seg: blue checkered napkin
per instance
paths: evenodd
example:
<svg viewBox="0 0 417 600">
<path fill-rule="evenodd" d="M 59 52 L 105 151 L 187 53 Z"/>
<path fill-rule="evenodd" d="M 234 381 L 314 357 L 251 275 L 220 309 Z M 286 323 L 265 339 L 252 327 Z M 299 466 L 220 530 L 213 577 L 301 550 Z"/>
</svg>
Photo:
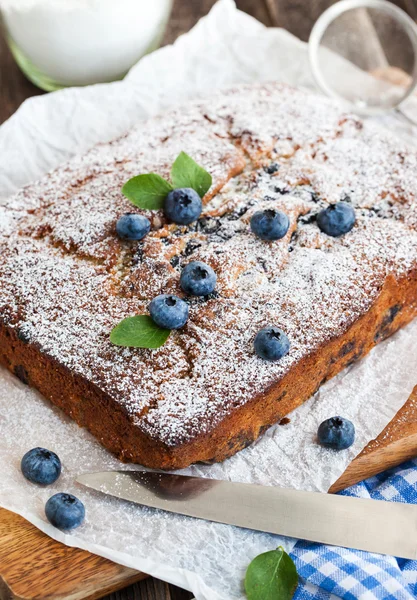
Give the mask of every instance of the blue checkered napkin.
<svg viewBox="0 0 417 600">
<path fill-rule="evenodd" d="M 403 560 L 392 557 L 307 542 L 298 542 L 291 554 L 300 577 L 300 583 L 293 600 L 334 600 L 340 598 L 344 600 L 415 600 L 417 596 L 417 561 Z M 341 493 L 345 495 L 417 504 L 417 459 L 415 459 L 352 487 Z"/>
</svg>

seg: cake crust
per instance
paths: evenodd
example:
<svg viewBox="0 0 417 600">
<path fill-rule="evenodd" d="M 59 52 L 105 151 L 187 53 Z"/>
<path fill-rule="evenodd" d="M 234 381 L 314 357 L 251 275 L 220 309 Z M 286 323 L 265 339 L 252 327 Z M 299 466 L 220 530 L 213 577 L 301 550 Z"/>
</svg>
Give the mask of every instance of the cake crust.
<svg viewBox="0 0 417 600">
<path fill-rule="evenodd" d="M 384 131 L 343 113 L 330 101 L 276 83 L 224 91 L 211 99 L 151 120 L 115 142 L 99 146 L 18 193 L 0 212 L 0 361 L 23 381 L 36 388 L 120 458 L 154 468 L 175 469 L 200 461 L 221 461 L 251 443 L 268 428 L 309 398 L 324 381 L 365 355 L 373 346 L 413 319 L 417 311 L 416 154 Z M 151 214 L 152 231 L 143 242 L 120 242 L 115 233 L 116 219 L 133 208 L 119 190 L 132 175 L 153 171 L 165 176 L 179 151 L 186 151 L 213 175 L 213 186 L 205 198 L 205 209 L 198 222 L 184 228 L 168 224 L 161 213 Z M 111 328 L 124 317 L 145 312 L 148 302 L 160 292 L 183 295 L 179 287 L 179 270 L 191 260 L 203 260 L 214 268 L 219 278 L 215 295 L 190 301 L 190 322 L 157 351 L 113 347 L 108 339 Z M 320 209 L 339 200 L 352 202 L 358 219 L 352 231 L 340 238 L 329 238 L 318 229 L 315 219 Z M 268 207 L 284 210 L 291 220 L 285 239 L 266 243 L 251 235 L 248 221 L 255 210 Z M 276 364 L 264 362 L 253 353 L 253 339 L 260 327 L 272 324 L 281 327 L 291 340 L 290 353 Z"/>
</svg>

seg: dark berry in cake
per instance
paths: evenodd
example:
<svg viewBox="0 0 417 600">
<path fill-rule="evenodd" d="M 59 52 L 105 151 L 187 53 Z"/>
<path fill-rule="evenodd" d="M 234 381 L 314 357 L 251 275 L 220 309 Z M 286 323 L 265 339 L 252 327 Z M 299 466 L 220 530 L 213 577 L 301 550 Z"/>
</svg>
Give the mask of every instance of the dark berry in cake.
<svg viewBox="0 0 417 600">
<path fill-rule="evenodd" d="M 331 236 L 336 237 L 340 236 L 350 231 L 354 226 L 356 219 L 354 208 L 346 202 L 342 201 L 331 205 L 319 212 L 317 216 L 317 223 L 321 231 Z"/>
<path fill-rule="evenodd" d="M 255 351 L 258 356 L 269 361 L 275 361 L 280 359 L 288 353 L 290 346 L 289 340 L 286 334 L 278 328 L 273 326 L 269 326 L 259 331 L 255 338 L 254 345 Z"/>
<path fill-rule="evenodd" d="M 25 478 L 34 483 L 45 485 L 54 483 L 60 475 L 61 471 L 61 462 L 59 458 L 55 453 L 44 448 L 36 447 L 25 454 L 21 461 L 21 469 Z"/>
<path fill-rule="evenodd" d="M 180 283 L 182 290 L 188 294 L 196 296 L 205 296 L 213 292 L 215 288 L 217 279 L 216 273 L 214 271 L 210 266 L 200 261 L 193 261 L 183 268 L 180 278 Z"/>
<path fill-rule="evenodd" d="M 166 198 L 164 208 L 165 215 L 173 222 L 178 224 L 187 225 L 197 220 L 201 213 L 202 209 L 202 202 L 200 197 L 196 191 L 190 188 L 181 188 L 170 191 Z"/>
<path fill-rule="evenodd" d="M 197 226 L 197 230 L 207 235 L 211 235 L 217 233 L 221 227 L 220 219 L 218 219 L 211 217 L 203 217 L 198 220 Z"/>
<path fill-rule="evenodd" d="M 285 213 L 272 209 L 267 209 L 265 210 L 255 212 L 251 219 L 251 229 L 254 234 L 261 239 L 269 241 L 278 240 L 284 237 L 288 230 L 289 226 L 289 221 L 288 217 Z"/>
<path fill-rule="evenodd" d="M 83 503 L 73 495 L 65 493 L 57 493 L 48 500 L 45 506 L 45 513 L 48 520 L 53 526 L 65 531 L 74 529 L 80 525 L 84 521 L 85 515 L 85 508 Z"/>
<path fill-rule="evenodd" d="M 198 240 L 192 239 L 188 241 L 186 246 L 182 253 L 184 255 L 183 256 L 187 257 L 194 253 L 197 249 L 201 247 L 202 244 Z"/>
<path fill-rule="evenodd" d="M 355 428 L 352 422 L 340 416 L 336 416 L 328 419 L 321 423 L 318 429 L 318 440 L 321 445 L 330 448 L 338 450 L 349 448 L 353 444 L 355 437 Z"/>
<path fill-rule="evenodd" d="M 266 173 L 271 175 L 275 173 L 279 170 L 279 166 L 278 163 L 273 163 L 268 166 L 267 165 L 264 169 Z"/>
<path fill-rule="evenodd" d="M 153 320 L 159 327 L 167 329 L 179 329 L 184 326 L 188 319 L 189 309 L 188 304 L 180 298 L 174 295 L 160 295 L 152 300 L 149 306 L 150 315 Z"/>
<path fill-rule="evenodd" d="M 116 230 L 119 237 L 123 239 L 136 240 L 140 240 L 146 236 L 149 232 L 151 227 L 150 221 L 142 215 L 134 213 L 126 213 L 118 219 L 116 226 Z"/>
</svg>

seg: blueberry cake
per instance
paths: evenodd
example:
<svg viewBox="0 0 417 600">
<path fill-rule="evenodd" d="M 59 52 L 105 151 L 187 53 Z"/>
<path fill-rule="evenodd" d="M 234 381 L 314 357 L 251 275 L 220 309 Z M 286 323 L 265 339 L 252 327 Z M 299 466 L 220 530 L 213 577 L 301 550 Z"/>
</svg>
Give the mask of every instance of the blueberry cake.
<svg viewBox="0 0 417 600">
<path fill-rule="evenodd" d="M 98 146 L 22 190 L 0 210 L 0 361 L 25 383 L 35 387 L 121 459 L 156 468 L 181 468 L 198 461 L 221 461 L 239 451 L 308 398 L 327 380 L 365 355 L 376 344 L 410 321 L 417 313 L 417 154 L 383 129 L 343 112 L 333 101 L 274 83 L 233 89 L 142 123 L 120 139 Z M 127 241 L 116 234 L 116 222 L 133 207 L 120 191 L 124 183 L 136 174 L 153 172 L 167 178 L 173 160 L 184 150 L 213 176 L 200 218 L 186 226 L 168 222 L 162 211 L 133 210 L 151 219 L 151 231 L 140 241 Z M 215 291 L 202 297 L 187 297 L 190 318 L 182 329 L 173 332 L 159 349 L 121 348 L 110 343 L 110 330 L 125 317 L 147 313 L 150 300 L 163 293 L 186 297 L 180 286 L 181 271 L 193 260 L 212 266 L 217 278 Z M 276 362 L 259 358 L 254 349 L 254 339 L 262 328 L 271 325 L 286 333 L 290 350 Z M 271 242 L 253 234 L 250 224 L 255 211 L 285 212 L 290 226 L 282 238 Z M 356 218 L 353 227 L 341 236 L 328 235 L 317 217 L 325 208 L 341 202 L 350 205 Z"/>
</svg>

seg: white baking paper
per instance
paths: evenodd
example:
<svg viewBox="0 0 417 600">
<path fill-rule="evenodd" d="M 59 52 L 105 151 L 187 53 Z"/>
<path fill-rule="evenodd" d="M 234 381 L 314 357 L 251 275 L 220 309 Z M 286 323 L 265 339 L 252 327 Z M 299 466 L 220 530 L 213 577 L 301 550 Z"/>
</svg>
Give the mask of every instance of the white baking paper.
<svg viewBox="0 0 417 600">
<path fill-rule="evenodd" d="M 295 542 L 274 536 L 143 508 L 89 491 L 74 483 L 77 474 L 93 471 L 136 467 L 123 465 L 99 445 L 95 440 L 37 394 L 3 369 L 0 373 L 0 463 L 3 469 L 0 484 L 0 505 L 22 515 L 52 537 L 69 545 L 79 547 L 191 590 L 198 600 L 238 600 L 244 597 L 242 585 L 245 569 L 254 556 L 282 544 L 289 550 Z M 0 197 L 5 198 L 21 186 L 97 142 L 107 140 L 124 131 L 138 120 L 212 90 L 238 83 L 276 79 L 309 87 L 313 86 L 304 44 L 283 30 L 266 28 L 250 17 L 236 10 L 232 0 L 220 0 L 209 15 L 176 43 L 142 59 L 123 82 L 62 91 L 26 101 L 13 117 L 0 128 Z M 417 326 L 415 322 L 378 347 L 363 361 L 329 382 L 308 402 L 292 414 L 290 424 L 273 427 L 254 445 L 221 464 L 190 467 L 184 473 L 206 477 L 314 490 L 325 492 L 366 444 L 380 432 L 405 402 L 416 382 L 417 362 Z M 20 459 L 27 450 L 41 444 L 59 453 L 64 466 L 62 477 L 50 488 L 36 487 L 25 480 L 19 470 Z M 65 534 L 48 525 L 44 513 L 44 505 L 49 496 L 59 491 L 73 492 L 85 502 L 87 514 L 86 523 L 71 534 Z M 315 442 L 317 427 L 322 420 L 337 413 L 355 422 L 357 432 L 356 443 L 349 450 L 339 453 L 322 449 Z M 392 117 L 387 117 L 386 124 L 398 123 Z"/>
</svg>

